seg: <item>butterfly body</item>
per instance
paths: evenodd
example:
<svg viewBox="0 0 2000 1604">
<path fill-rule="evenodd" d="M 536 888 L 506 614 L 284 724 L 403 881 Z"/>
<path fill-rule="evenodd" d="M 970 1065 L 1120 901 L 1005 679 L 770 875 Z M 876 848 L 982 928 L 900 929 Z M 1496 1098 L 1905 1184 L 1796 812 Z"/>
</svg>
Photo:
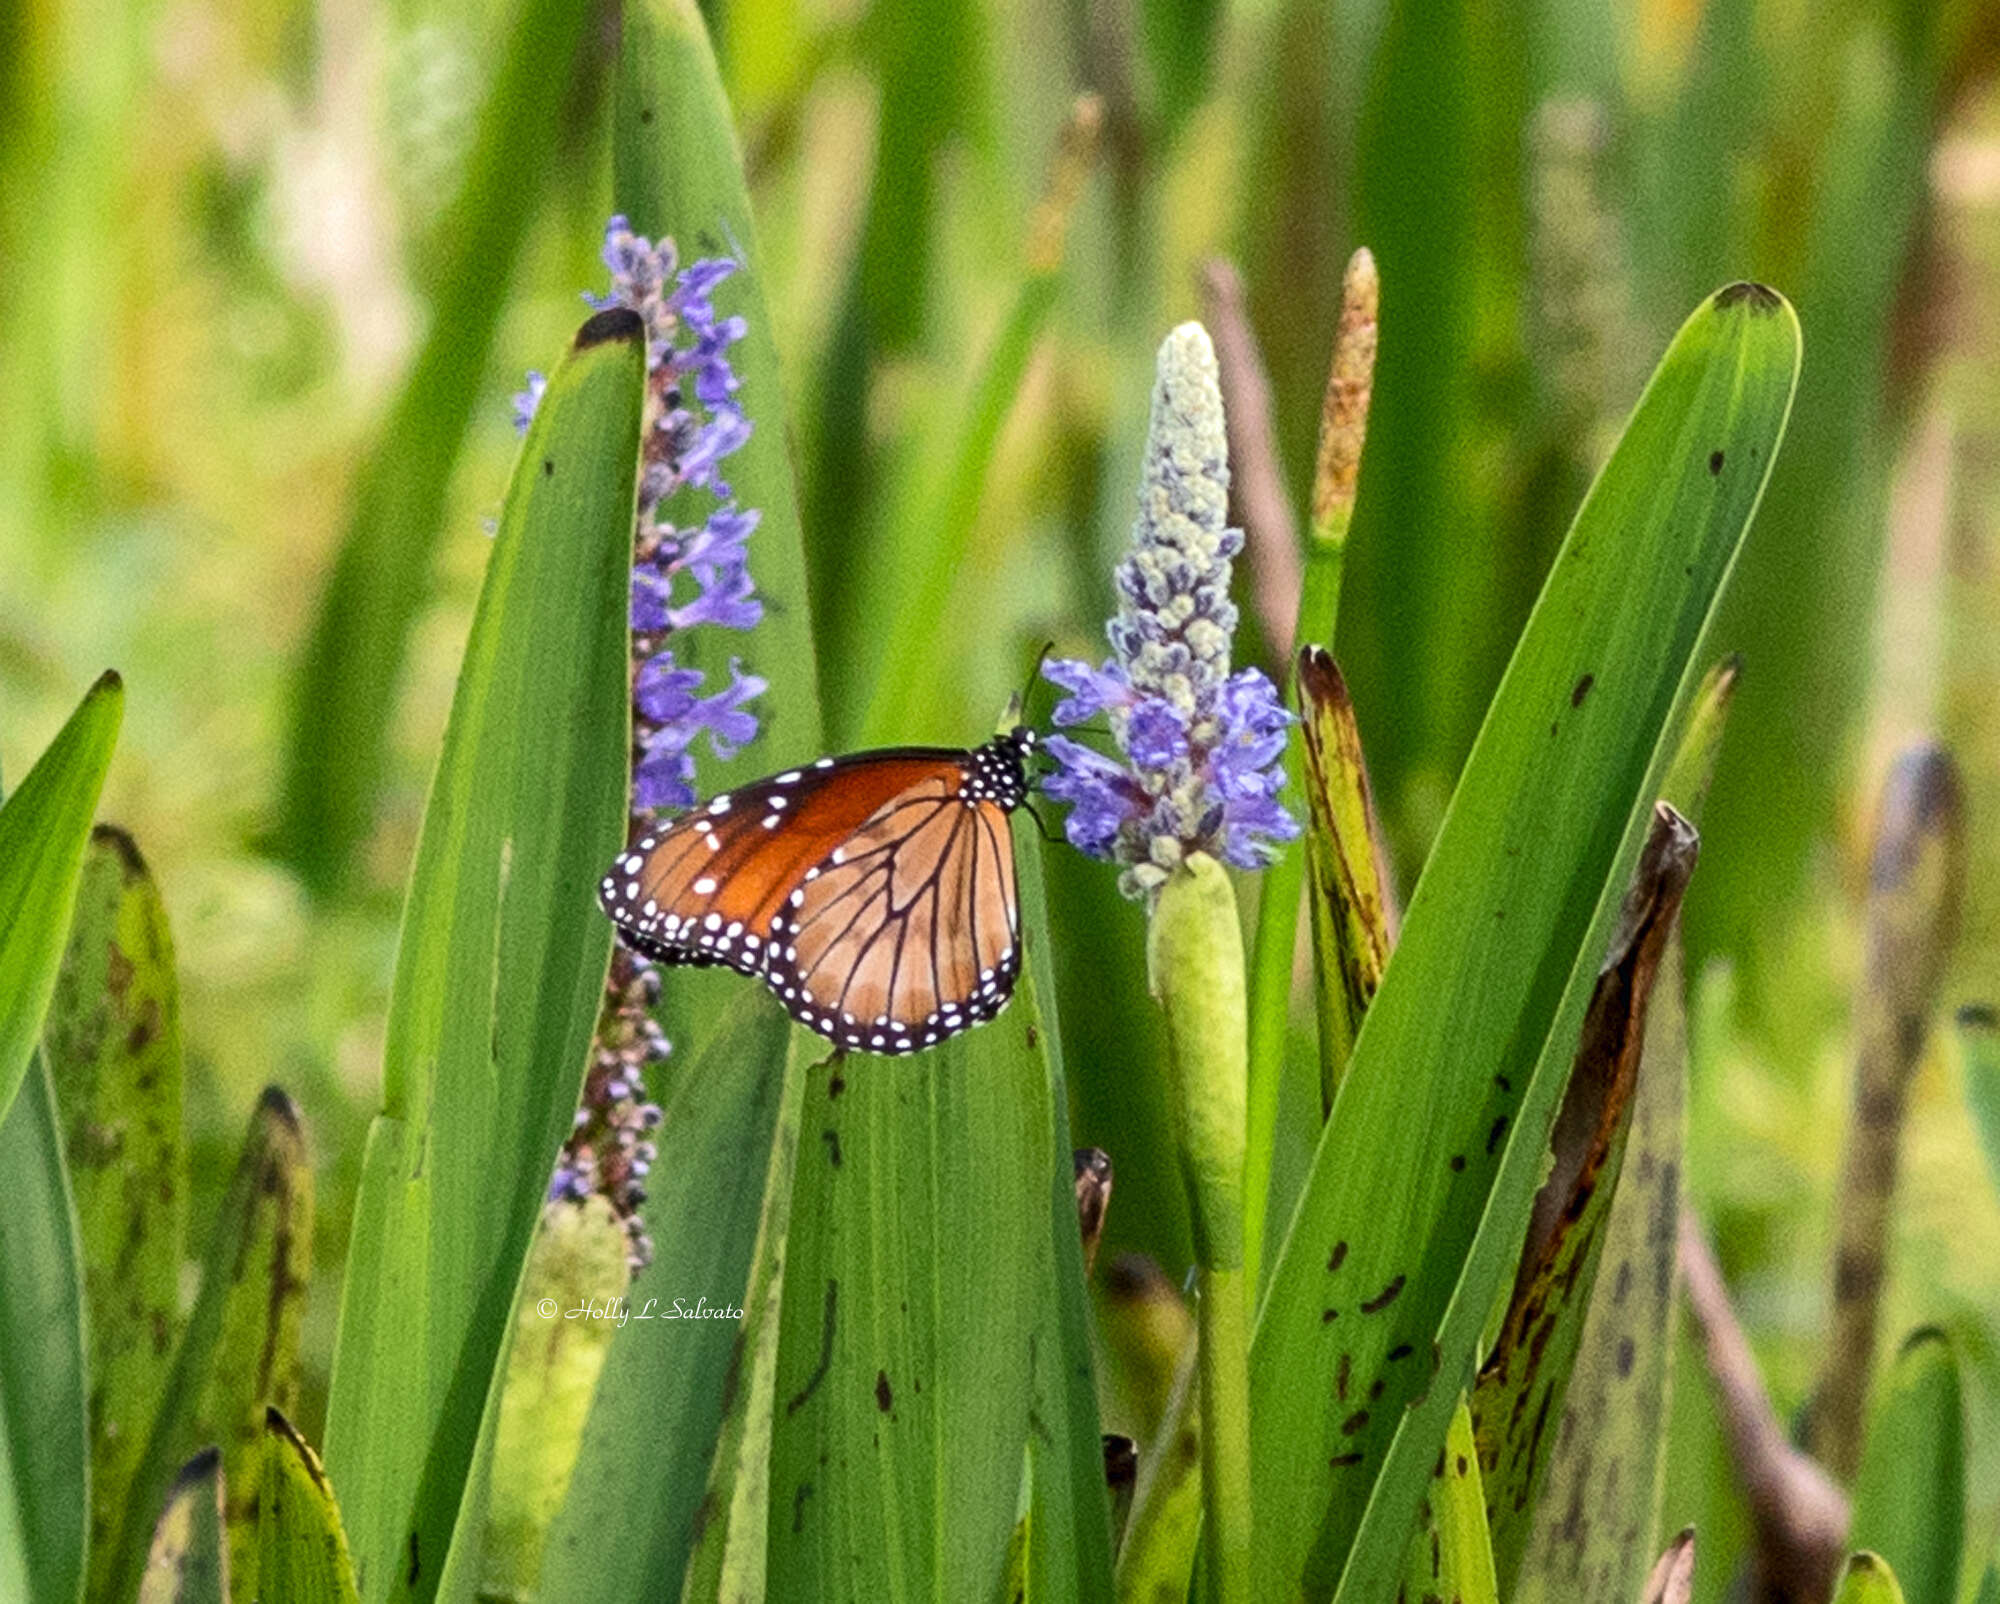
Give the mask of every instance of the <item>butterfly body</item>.
<svg viewBox="0 0 2000 1604">
<path fill-rule="evenodd" d="M 599 898 L 628 946 L 665 964 L 724 964 L 763 980 L 796 1019 L 843 1047 L 888 1054 L 919 1051 L 995 1015 L 1008 1001 L 1019 972 L 1019 934 L 1009 815 L 1026 800 L 1033 732 L 1021 728 L 975 749 L 900 748 L 822 759 L 712 799 L 635 842 L 603 877 Z"/>
</svg>

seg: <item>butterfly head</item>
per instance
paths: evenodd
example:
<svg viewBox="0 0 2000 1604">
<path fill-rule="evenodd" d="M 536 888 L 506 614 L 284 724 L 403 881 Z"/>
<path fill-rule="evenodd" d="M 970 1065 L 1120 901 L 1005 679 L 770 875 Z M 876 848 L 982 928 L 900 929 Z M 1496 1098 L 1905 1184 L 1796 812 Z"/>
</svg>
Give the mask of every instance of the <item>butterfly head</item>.
<svg viewBox="0 0 2000 1604">
<path fill-rule="evenodd" d="M 1025 802 L 1030 786 L 1029 762 L 1035 751 L 1038 735 L 1032 728 L 1019 724 L 992 739 L 972 753 L 972 774 L 970 789 L 974 794 L 989 797 L 1011 811 Z"/>
</svg>

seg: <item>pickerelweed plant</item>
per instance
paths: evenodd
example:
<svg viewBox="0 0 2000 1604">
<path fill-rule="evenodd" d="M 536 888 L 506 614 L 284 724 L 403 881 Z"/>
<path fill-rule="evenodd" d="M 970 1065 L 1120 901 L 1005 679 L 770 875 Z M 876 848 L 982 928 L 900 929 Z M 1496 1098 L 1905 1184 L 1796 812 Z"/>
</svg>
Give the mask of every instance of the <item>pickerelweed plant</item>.
<svg viewBox="0 0 2000 1604">
<path fill-rule="evenodd" d="M 1115 575 L 1120 610 L 1107 629 L 1115 655 L 1098 670 L 1075 661 L 1051 661 L 1042 672 L 1068 693 L 1053 715 L 1060 726 L 1107 714 L 1125 765 L 1060 735 L 1048 744 L 1061 769 L 1044 788 L 1069 806 L 1065 833 L 1079 850 L 1122 865 L 1121 888 L 1147 903 L 1149 978 L 1168 1024 L 1174 1112 L 1197 1257 L 1203 1502 L 1208 1595 L 1223 1604 L 1249 1600 L 1251 1531 L 1247 1363 L 1250 1298 L 1244 1275 L 1243 1182 L 1246 1146 L 1247 1008 L 1245 964 L 1234 893 L 1224 867 L 1259 868 L 1300 829 L 1277 799 L 1290 717 L 1268 678 L 1253 667 L 1230 672 L 1237 611 L 1229 596 L 1231 560 L 1242 547 L 1242 532 L 1227 526 L 1229 471 L 1218 370 L 1208 334 L 1193 322 L 1172 330 L 1160 348 L 1132 542 Z"/>
<path fill-rule="evenodd" d="M 748 705 L 766 685 L 731 659 L 728 686 L 704 694 L 704 671 L 676 662 L 674 640 L 689 628 L 750 631 L 764 615 L 749 570 L 746 543 L 760 522 L 759 512 L 739 506 L 722 474 L 727 458 L 748 440 L 753 425 L 736 398 L 740 386 L 728 352 L 747 330 L 742 316 L 718 317 L 711 293 L 738 269 L 731 258 L 703 258 L 681 268 L 673 240 L 649 241 L 616 214 L 607 223 L 602 255 L 612 283 L 608 294 L 584 297 L 599 312 L 620 306 L 636 312 L 644 325 L 647 381 L 634 537 L 631 605 L 634 741 L 631 811 L 634 833 L 660 811 L 693 805 L 698 742 L 723 761 L 757 735 L 757 717 Z M 673 1050 L 650 1010 L 659 997 L 659 978 L 648 960 L 620 945 L 614 956 L 576 1128 L 548 1185 L 551 1207 L 601 1195 L 627 1228 L 634 1272 L 649 1264 L 653 1251 L 639 1215 L 663 1111 L 647 1094 L 645 1073 Z M 683 489 L 702 493 L 711 503 L 702 522 L 686 529 L 667 518 L 664 506 Z M 547 384 L 533 371 L 515 401 L 516 428 L 525 434 Z"/>
</svg>

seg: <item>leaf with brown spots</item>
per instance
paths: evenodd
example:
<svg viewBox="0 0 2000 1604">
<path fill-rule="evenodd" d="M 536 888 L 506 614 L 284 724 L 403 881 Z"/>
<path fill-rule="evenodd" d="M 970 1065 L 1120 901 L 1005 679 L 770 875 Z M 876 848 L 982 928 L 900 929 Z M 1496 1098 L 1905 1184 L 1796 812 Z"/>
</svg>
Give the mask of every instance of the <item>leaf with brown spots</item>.
<svg viewBox="0 0 2000 1604">
<path fill-rule="evenodd" d="M 1536 1501 L 1564 1422 L 1566 1396 L 1585 1327 L 1630 1133 L 1650 999 L 1698 851 L 1695 830 L 1679 813 L 1661 803 L 1622 911 L 1620 926 L 1594 991 L 1552 1138 L 1552 1167 L 1535 1200 L 1510 1304 L 1497 1342 L 1476 1383 L 1473 1405 L 1491 1519 L 1497 1568 L 1512 1596 L 1515 1576 L 1536 1521 Z M 1571 1493 L 1584 1501 L 1579 1519 L 1617 1526 L 1624 1512 L 1576 1488 Z M 1605 1449 L 1602 1441 L 1573 1445 L 1585 1454 Z M 1673 1066 L 1657 1065 L 1656 1072 L 1672 1076 Z"/>
<path fill-rule="evenodd" d="M 102 824 L 93 831 L 80 876 L 75 915 L 44 1034 L 69 1160 L 83 1266 L 90 1347 L 92 1567 L 99 1584 L 124 1514 L 129 1487 L 169 1374 L 180 1329 L 180 1276 L 186 1252 L 187 1155 L 183 1129 L 183 1077 L 177 976 L 164 903 L 136 846 L 124 832 Z"/>
<path fill-rule="evenodd" d="M 281 1089 L 267 1088 L 250 1118 L 245 1145 L 207 1243 L 201 1284 L 142 1456 L 132 1477 L 125 1521 L 109 1567 L 112 1596 L 127 1596 L 146 1557 L 146 1513 L 159 1507 L 178 1465 L 201 1443 L 221 1444 L 229 1494 L 226 1509 L 231 1567 L 249 1597 L 256 1589 L 256 1510 L 267 1406 L 289 1409 L 296 1403 L 298 1330 L 310 1269 L 314 1179 L 298 1111 Z"/>
<path fill-rule="evenodd" d="M 1479 1460 L 1469 1406 L 1461 1397 L 1421 1508 L 1417 1530 L 1413 1533 L 1404 1570 L 1404 1597 L 1412 1601 L 1433 1597 L 1461 1604 L 1497 1604 L 1498 1590 Z"/>
</svg>

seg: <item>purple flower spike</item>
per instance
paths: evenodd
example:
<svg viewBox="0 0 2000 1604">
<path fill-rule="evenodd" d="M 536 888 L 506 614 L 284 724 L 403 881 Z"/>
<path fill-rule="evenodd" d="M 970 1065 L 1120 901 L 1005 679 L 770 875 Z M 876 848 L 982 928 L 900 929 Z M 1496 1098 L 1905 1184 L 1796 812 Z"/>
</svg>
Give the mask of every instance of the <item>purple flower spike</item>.
<svg viewBox="0 0 2000 1604">
<path fill-rule="evenodd" d="M 703 671 L 677 660 L 674 647 L 683 631 L 699 628 L 750 630 L 764 614 L 750 571 L 748 542 L 760 523 L 760 511 L 738 505 L 721 470 L 753 433 L 729 353 L 748 331 L 742 316 L 718 316 L 712 296 L 739 266 L 730 258 L 706 258 L 682 267 L 673 240 L 649 241 L 616 215 L 606 227 L 602 256 L 611 280 L 608 295 L 584 297 L 594 308 L 629 307 L 640 315 L 647 332 L 647 399 L 630 604 L 634 654 L 634 767 L 631 805 L 636 829 L 656 810 L 690 807 L 697 798 L 697 751 L 724 762 L 759 733 L 753 703 L 767 685 L 732 658 L 726 685 L 711 687 Z M 648 1011 L 658 992 L 657 975 L 645 960 L 622 948 L 615 957 L 581 1109 L 548 1191 L 551 1208 L 602 1195 L 626 1225 L 634 1270 L 648 1263 L 652 1250 L 639 1213 L 655 1151 L 640 1135 L 658 1128 L 663 1111 L 646 1096 L 645 1070 L 672 1050 Z M 546 388 L 542 375 L 532 373 L 515 402 L 516 426 L 525 430 Z M 678 514 L 702 520 L 683 530 L 661 516 L 670 497 Z"/>
<path fill-rule="evenodd" d="M 1124 867 L 1120 887 L 1131 897 L 1150 897 L 1187 855 L 1200 850 L 1246 870 L 1263 864 L 1300 829 L 1277 799 L 1283 782 L 1279 762 L 1293 721 L 1268 678 L 1255 669 L 1229 672 L 1237 611 L 1228 598 L 1232 557 L 1241 549 L 1242 533 L 1226 526 L 1228 474 L 1217 369 L 1209 338 L 1197 324 L 1173 330 L 1161 348 L 1133 541 L 1113 576 L 1121 607 L 1106 629 L 1115 655 L 1099 669 L 1077 661 L 1049 661 L 1042 674 L 1066 693 L 1053 712 L 1057 725 L 1075 725 L 1102 713 L 1128 763 L 1122 764 L 1062 736 L 1051 737 L 1045 748 L 1060 766 L 1044 790 L 1070 806 L 1065 833 L 1080 850 Z"/>
</svg>

